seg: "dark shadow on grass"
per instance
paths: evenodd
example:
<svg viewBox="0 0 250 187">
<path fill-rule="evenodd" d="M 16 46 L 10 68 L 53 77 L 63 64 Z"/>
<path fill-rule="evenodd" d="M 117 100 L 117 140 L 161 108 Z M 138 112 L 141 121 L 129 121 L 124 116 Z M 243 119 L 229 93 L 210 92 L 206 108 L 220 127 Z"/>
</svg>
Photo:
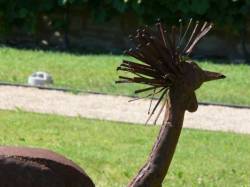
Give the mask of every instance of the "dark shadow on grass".
<svg viewBox="0 0 250 187">
<path fill-rule="evenodd" d="M 192 59 L 196 61 L 198 61 L 202 63 L 208 61 L 210 62 L 208 63 L 219 64 L 232 64 L 236 65 L 239 64 L 250 65 L 250 64 L 246 63 L 247 62 L 243 59 L 230 59 L 226 57 L 218 56 L 201 56 L 196 55 L 192 56 Z"/>
<path fill-rule="evenodd" d="M 16 49 L 29 50 L 40 50 L 46 52 L 66 53 L 68 54 L 79 55 L 123 55 L 123 50 L 121 49 L 114 48 L 113 50 L 112 48 L 109 50 L 100 48 L 100 47 L 93 48 L 79 47 L 70 47 L 66 48 L 65 46 L 61 45 L 53 45 L 47 46 L 39 45 L 35 43 L 30 43 L 10 42 L 6 42 L 4 43 L 0 43 L 0 47 L 8 47 Z M 241 64 L 250 65 L 243 60 L 245 59 L 229 59 L 228 57 L 222 56 L 215 56 L 217 55 L 210 56 L 206 56 L 202 55 L 194 54 L 191 58 L 202 63 L 202 62 L 209 61 L 210 63 L 219 64 Z"/>
<path fill-rule="evenodd" d="M 8 43 L 0 43 L 0 47 L 8 47 L 16 49 L 29 50 L 39 50 L 47 52 L 67 53 L 69 54 L 78 55 L 106 55 L 110 54 L 117 55 L 121 55 L 123 54 L 123 50 L 121 49 L 112 49 L 108 50 L 102 49 L 99 47 L 94 48 L 78 47 L 73 47 L 65 48 L 67 47 L 56 45 L 58 46 L 52 46 L 54 45 L 48 46 L 37 45 L 34 43 L 24 44 L 16 43 L 12 43 L 6 42 Z"/>
</svg>

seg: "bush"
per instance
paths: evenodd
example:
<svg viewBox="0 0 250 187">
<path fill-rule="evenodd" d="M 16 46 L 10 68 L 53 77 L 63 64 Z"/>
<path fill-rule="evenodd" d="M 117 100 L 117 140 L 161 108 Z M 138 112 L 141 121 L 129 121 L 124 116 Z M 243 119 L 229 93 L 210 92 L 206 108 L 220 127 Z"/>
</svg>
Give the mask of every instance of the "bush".
<svg viewBox="0 0 250 187">
<path fill-rule="evenodd" d="M 244 28 L 246 23 L 249 18 L 250 4 L 250 0 L 225 0 L 221 1 L 215 0 L 183 0 L 179 1 L 173 0 L 156 0 L 152 1 L 144 0 L 45 0 L 41 1 L 25 0 L 20 1 L 12 0 L 0 0 L 0 15 L 2 27 L 2 31 L 7 30 L 13 25 L 17 25 L 25 29 L 26 31 L 35 32 L 37 21 L 37 16 L 41 13 L 51 13 L 57 9 L 65 10 L 70 6 L 80 6 L 89 10 L 92 19 L 99 22 L 102 22 L 125 13 L 133 13 L 144 23 L 152 23 L 159 17 L 169 23 L 174 23 L 180 18 L 189 18 L 191 17 L 203 20 L 210 20 L 221 26 L 230 28 L 231 31 L 237 32 Z"/>
</svg>

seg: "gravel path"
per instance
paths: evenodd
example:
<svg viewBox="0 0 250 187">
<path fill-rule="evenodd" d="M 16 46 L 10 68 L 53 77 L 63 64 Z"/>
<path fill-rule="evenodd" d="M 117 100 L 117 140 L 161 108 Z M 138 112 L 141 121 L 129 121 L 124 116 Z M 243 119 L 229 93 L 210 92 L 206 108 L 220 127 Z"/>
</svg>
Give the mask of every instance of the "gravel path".
<svg viewBox="0 0 250 187">
<path fill-rule="evenodd" d="M 22 110 L 43 113 L 50 113 L 69 116 L 80 116 L 90 118 L 94 118 L 117 121 L 137 123 L 144 124 L 147 117 L 147 112 L 150 100 L 139 100 L 131 103 L 127 102 L 132 98 L 121 96 L 115 96 L 96 94 L 88 94 L 76 95 L 59 91 L 54 91 L 42 90 L 34 88 L 28 88 L 8 86 L 0 86 L 0 109 L 14 110 L 17 108 L 21 108 Z M 250 109 L 241 109 L 237 108 L 208 105 L 209 106 L 200 105 L 198 111 L 194 113 L 187 112 L 185 118 L 184 127 L 201 129 L 225 131 L 250 134 Z"/>
</svg>

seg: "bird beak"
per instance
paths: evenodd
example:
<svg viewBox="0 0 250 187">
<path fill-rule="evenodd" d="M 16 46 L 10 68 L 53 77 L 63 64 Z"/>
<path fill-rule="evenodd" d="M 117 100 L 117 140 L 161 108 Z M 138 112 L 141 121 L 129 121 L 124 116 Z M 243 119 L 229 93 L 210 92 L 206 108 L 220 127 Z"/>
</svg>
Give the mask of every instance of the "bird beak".
<svg viewBox="0 0 250 187">
<path fill-rule="evenodd" d="M 204 77 L 204 82 L 211 81 L 212 80 L 216 80 L 225 78 L 226 76 L 222 74 L 214 72 L 206 71 L 204 71 L 205 79 Z"/>
</svg>

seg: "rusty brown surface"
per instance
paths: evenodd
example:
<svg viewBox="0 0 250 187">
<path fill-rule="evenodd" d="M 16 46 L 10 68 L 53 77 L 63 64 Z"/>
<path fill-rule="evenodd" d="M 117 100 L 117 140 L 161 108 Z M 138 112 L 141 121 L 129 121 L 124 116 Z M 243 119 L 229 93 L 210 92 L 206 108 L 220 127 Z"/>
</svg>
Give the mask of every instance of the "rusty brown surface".
<svg viewBox="0 0 250 187">
<path fill-rule="evenodd" d="M 147 26 L 137 30 L 135 34 L 130 36 L 130 38 L 136 46 L 124 52 L 126 54 L 133 57 L 142 63 L 124 60 L 117 70 L 131 73 L 132 75 L 119 76 L 117 83 L 139 83 L 149 85 L 144 89 L 136 90 L 135 93 L 140 93 L 144 92 L 148 93 L 146 97 L 153 97 L 160 93 L 158 101 L 151 111 L 149 109 L 149 119 L 153 116 L 156 109 L 163 100 L 163 105 L 156 116 L 156 123 L 160 113 L 165 111 L 165 117 L 159 133 L 148 159 L 145 165 L 141 168 L 136 176 L 132 180 L 128 186 L 131 187 L 161 187 L 168 170 L 176 148 L 181 131 L 183 123 L 185 111 L 194 112 L 197 110 L 198 106 L 195 92 L 204 82 L 224 78 L 225 76 L 219 73 L 210 72 L 202 70 L 196 63 L 191 60 L 189 56 L 195 46 L 206 34 L 212 27 L 211 23 L 203 22 L 205 23 L 192 22 L 192 18 L 184 28 L 181 21 L 179 28 L 172 26 L 168 31 L 160 22 L 156 24 L 156 29 L 149 28 Z"/>
<path fill-rule="evenodd" d="M 68 187 L 93 187 L 95 186 L 91 179 L 87 175 L 82 169 L 73 162 L 65 157 L 51 151 L 43 149 L 32 148 L 16 147 L 0 147 L 0 186 L 3 187 Z"/>
</svg>

